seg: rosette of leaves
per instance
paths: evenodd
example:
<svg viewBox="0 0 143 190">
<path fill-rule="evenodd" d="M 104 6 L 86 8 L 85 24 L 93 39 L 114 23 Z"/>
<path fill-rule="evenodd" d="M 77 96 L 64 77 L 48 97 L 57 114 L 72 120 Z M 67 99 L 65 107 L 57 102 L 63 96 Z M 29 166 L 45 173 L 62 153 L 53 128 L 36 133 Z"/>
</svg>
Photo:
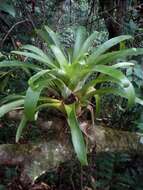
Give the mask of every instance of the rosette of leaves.
<svg viewBox="0 0 143 190">
<path fill-rule="evenodd" d="M 40 35 L 47 43 L 50 50 L 46 53 L 37 47 L 30 45 L 26 45 L 22 46 L 20 51 L 14 51 L 11 53 L 18 55 L 27 57 L 36 61 L 32 63 L 28 62 L 12 61 L 4 61 L 0 63 L 0 67 L 12 67 L 16 66 L 24 68 L 26 67 L 35 70 L 35 74 L 31 76 L 28 82 L 29 87 L 28 88 L 25 96 L 20 96 L 16 95 L 4 98 L 1 102 L 0 114 L 1 118 L 3 115 L 11 110 L 19 107 L 23 107 L 24 113 L 16 134 L 16 142 L 18 142 L 22 132 L 28 121 L 32 121 L 35 120 L 39 111 L 44 108 L 49 107 L 60 110 L 65 116 L 71 131 L 72 143 L 78 158 L 83 165 L 87 165 L 87 152 L 84 140 L 78 119 L 84 109 L 92 108 L 91 99 L 95 97 L 96 107 L 96 114 L 98 114 L 100 109 L 100 98 L 107 94 L 113 94 L 128 99 L 128 106 L 132 105 L 136 102 L 140 102 L 139 98 L 136 98 L 133 86 L 126 76 L 120 71 L 120 68 L 132 66 L 133 64 L 129 62 L 125 62 L 115 63 L 116 60 L 127 56 L 143 54 L 143 49 L 137 49 L 133 48 L 129 49 L 119 50 L 111 52 L 107 51 L 112 47 L 123 41 L 131 39 L 132 36 L 124 35 L 111 39 L 92 51 L 90 51 L 97 36 L 97 31 L 93 32 L 89 37 L 84 27 L 79 27 L 75 33 L 75 42 L 73 47 L 70 51 L 66 51 L 59 42 L 58 34 L 51 30 L 49 27 L 45 26 L 44 30 L 38 31 Z M 116 87 L 106 88 L 106 87 L 97 89 L 96 85 L 107 82 L 116 84 Z M 51 89 L 55 94 L 55 98 L 45 96 L 43 92 L 44 89 Z M 95 78 L 90 77 L 94 73 L 98 73 L 97 77 Z M 110 64 L 114 62 L 114 64 Z"/>
</svg>

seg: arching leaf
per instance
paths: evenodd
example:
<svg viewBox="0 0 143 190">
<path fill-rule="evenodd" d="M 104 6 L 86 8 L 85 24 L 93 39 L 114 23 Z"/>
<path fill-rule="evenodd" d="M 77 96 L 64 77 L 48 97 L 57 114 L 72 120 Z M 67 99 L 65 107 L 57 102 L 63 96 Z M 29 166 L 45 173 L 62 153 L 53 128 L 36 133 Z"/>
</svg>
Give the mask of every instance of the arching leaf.
<svg viewBox="0 0 143 190">
<path fill-rule="evenodd" d="M 97 50 L 93 51 L 95 52 L 89 56 L 89 62 L 93 62 L 98 57 L 102 54 L 104 53 L 112 47 L 120 43 L 121 42 L 132 38 L 131 36 L 127 35 L 123 35 L 121 36 L 115 37 L 107 41 L 98 47 Z"/>
<path fill-rule="evenodd" d="M 14 60 L 15 61 L 4 61 L 0 62 L 0 68 L 9 67 L 16 67 L 25 68 L 23 67 L 35 70 L 41 70 L 41 67 L 37 65 L 27 62 L 23 62 Z"/>
<path fill-rule="evenodd" d="M 86 29 L 83 27 L 78 27 L 77 31 L 75 33 L 75 42 L 73 50 L 73 60 L 72 60 L 74 63 L 79 54 L 83 44 L 86 38 Z"/>
<path fill-rule="evenodd" d="M 23 116 L 17 130 L 16 135 L 16 144 L 18 142 L 21 136 L 23 130 L 26 125 L 27 121 L 27 119 L 24 114 Z"/>
<path fill-rule="evenodd" d="M 14 51 L 11 52 L 11 53 L 24 56 L 30 58 L 34 59 L 42 63 L 43 63 L 48 66 L 52 68 L 56 68 L 56 65 L 52 64 L 54 63 L 50 61 L 50 59 L 40 56 L 34 53 L 28 52 Z"/>
<path fill-rule="evenodd" d="M 124 58 L 128 56 L 133 56 L 142 55 L 143 53 L 143 48 L 131 48 L 129 49 L 121 50 L 107 53 L 95 58 L 94 56 L 92 57 L 90 58 L 92 59 L 88 59 L 88 61 L 89 67 L 91 64 L 92 68 L 94 65 L 101 64 L 105 64 L 110 63 L 118 59 Z"/>
<path fill-rule="evenodd" d="M 127 78 L 122 72 L 118 70 L 113 68 L 112 66 L 98 65 L 95 67 L 95 71 L 108 75 L 121 82 L 121 85 L 120 85 L 124 90 L 126 93 L 127 98 L 128 96 L 128 105 L 130 106 L 134 104 L 135 102 L 135 92 L 133 87 L 131 83 Z"/>
<path fill-rule="evenodd" d="M 65 68 L 63 67 L 67 66 L 68 62 L 65 56 L 59 47 L 52 45 L 51 44 L 51 48 L 57 60 L 60 65 L 60 68 Z"/>
<path fill-rule="evenodd" d="M 16 100 L 5 104 L 0 107 L 0 117 L 4 116 L 4 115 L 10 111 L 11 111 L 17 108 L 18 107 L 25 105 L 24 104 L 24 100 L 22 99 L 20 100 Z"/>
<path fill-rule="evenodd" d="M 60 42 L 56 33 L 47 26 L 44 27 L 46 31 L 49 35 L 52 40 L 57 47 L 62 48 Z M 51 45 L 53 44 L 48 44 Z"/>
<path fill-rule="evenodd" d="M 42 50 L 35 46 L 31 45 L 25 45 L 19 48 L 21 49 L 28 50 L 40 56 L 41 57 L 45 58 L 45 59 L 49 61 L 47 62 L 49 62 L 53 63 L 52 62 L 50 59 Z"/>
<path fill-rule="evenodd" d="M 94 32 L 88 37 L 79 50 L 78 56 L 77 54 L 75 61 L 74 59 L 75 62 L 81 57 L 85 55 L 85 53 L 87 53 L 90 47 L 91 49 L 92 46 L 94 41 L 97 37 L 98 32 L 96 31 Z"/>
<path fill-rule="evenodd" d="M 95 97 L 96 107 L 96 115 L 95 113 L 96 117 L 99 117 L 100 112 L 101 108 L 100 101 L 100 97 L 97 93 L 94 97 Z"/>
<path fill-rule="evenodd" d="M 67 113 L 67 121 L 71 131 L 72 141 L 74 148 L 78 158 L 82 165 L 87 165 L 87 155 L 86 148 L 83 137 L 82 133 L 80 129 L 79 124 L 76 117 L 75 106 L 75 104 L 70 104 L 72 105 L 65 105 L 65 109 Z"/>
<path fill-rule="evenodd" d="M 24 103 L 24 113 L 27 119 L 27 120 L 32 121 L 35 119 L 35 113 L 37 105 L 41 91 L 41 89 L 36 90 L 32 90 L 31 87 L 29 87 L 26 93 L 26 95 Z"/>
</svg>

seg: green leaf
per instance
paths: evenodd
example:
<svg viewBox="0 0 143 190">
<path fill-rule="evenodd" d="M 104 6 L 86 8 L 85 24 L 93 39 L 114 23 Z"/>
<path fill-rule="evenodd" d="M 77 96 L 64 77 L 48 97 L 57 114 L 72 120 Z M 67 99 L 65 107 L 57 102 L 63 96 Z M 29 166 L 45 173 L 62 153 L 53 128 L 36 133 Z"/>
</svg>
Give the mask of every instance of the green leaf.
<svg viewBox="0 0 143 190">
<path fill-rule="evenodd" d="M 60 42 L 56 33 L 47 26 L 45 26 L 45 29 L 46 31 L 49 35 L 52 40 L 56 46 L 60 48 L 61 46 Z"/>
<path fill-rule="evenodd" d="M 9 14 L 14 17 L 15 17 L 15 15 L 16 13 L 13 5 L 11 1 L 11 3 L 5 2 L 7 1 L 2 1 L 0 4 L 0 10 L 5 12 Z"/>
<path fill-rule="evenodd" d="M 95 97 L 96 105 L 96 117 L 99 117 L 100 111 L 100 96 L 98 95 L 93 96 Z"/>
<path fill-rule="evenodd" d="M 92 33 L 86 40 L 83 44 L 81 48 L 80 47 L 79 52 L 76 58 L 75 62 L 80 58 L 86 54 L 84 53 L 87 53 L 90 47 L 92 47 L 94 41 L 97 37 L 98 32 L 96 31 Z"/>
<path fill-rule="evenodd" d="M 62 77 L 59 73 L 59 69 L 58 71 L 54 70 L 43 70 L 39 72 L 31 77 L 28 82 L 29 86 L 34 90 L 41 88 L 47 88 L 47 89 L 49 88 L 55 90 L 55 93 L 60 92 L 60 93 L 65 100 L 71 93 L 70 89 L 67 87 L 65 81 L 64 81 L 66 78 L 63 79 L 63 75 Z"/>
<path fill-rule="evenodd" d="M 105 64 L 110 63 L 118 59 L 124 58 L 128 56 L 133 56 L 142 55 L 143 53 L 143 48 L 131 48 L 129 49 L 116 51 L 108 53 L 102 55 L 97 58 L 98 57 L 94 58 L 94 56 L 92 60 L 91 60 L 88 59 L 89 66 L 90 65 L 94 66 L 96 64 Z"/>
<path fill-rule="evenodd" d="M 127 83 L 128 80 L 125 76 L 121 71 L 116 69 L 111 66 L 102 65 L 98 65 L 94 67 L 94 71 L 101 72 L 99 73 L 105 74 L 111 76 L 111 77 L 123 82 L 124 83 L 122 84 Z"/>
<path fill-rule="evenodd" d="M 28 50 L 40 56 L 40 57 L 45 58 L 49 63 L 53 63 L 52 62 L 48 56 L 40 49 L 39 48 L 32 45 L 25 45 L 19 48 L 21 49 Z"/>
<path fill-rule="evenodd" d="M 82 165 L 86 165 L 88 164 L 87 161 L 87 155 L 86 148 L 83 137 L 82 133 L 80 129 L 79 124 L 76 117 L 75 106 L 75 104 L 70 104 L 72 105 L 65 105 L 65 109 L 67 113 L 67 121 L 71 131 L 72 138 L 72 142 L 76 153 L 78 158 Z"/>
<path fill-rule="evenodd" d="M 16 144 L 18 142 L 21 136 L 23 130 L 26 125 L 27 121 L 27 119 L 24 114 L 23 116 L 17 130 L 16 135 Z"/>
<path fill-rule="evenodd" d="M 94 40 L 97 39 L 97 35 L 100 33 L 96 31 L 94 31 L 86 40 L 83 44 L 82 49 L 81 47 L 80 54 L 82 54 L 87 53 L 89 49 L 93 44 Z"/>
<path fill-rule="evenodd" d="M 111 66 L 114 68 L 127 68 L 131 66 L 133 67 L 135 64 L 130 62 L 120 62 Z"/>
<path fill-rule="evenodd" d="M 78 27 L 78 28 L 75 34 L 76 34 L 75 38 L 75 42 L 73 52 L 73 61 L 74 63 L 77 58 L 79 54 L 83 44 L 86 38 L 86 29 L 83 27 L 82 26 Z"/>
<path fill-rule="evenodd" d="M 136 97 L 135 100 L 135 102 L 143 106 L 143 99 Z"/>
<path fill-rule="evenodd" d="M 78 88 L 79 90 L 81 86 L 82 87 L 89 76 L 92 72 L 91 71 L 91 70 L 81 67 L 83 66 L 79 67 L 77 66 L 79 65 L 72 65 L 71 69 L 68 74 L 70 79 L 69 84 L 68 86 L 70 86 L 68 87 L 74 91 L 78 90 Z"/>
<path fill-rule="evenodd" d="M 48 41 L 50 41 L 49 36 L 48 36 L 46 31 L 42 29 L 37 29 L 35 30 L 36 32 L 39 36 L 39 37 L 43 38 L 41 39 L 45 41 L 43 42 L 45 42 L 49 45 L 50 45 L 52 44 Z"/>
<path fill-rule="evenodd" d="M 25 56 L 29 58 L 31 58 L 43 63 L 48 66 L 52 68 L 56 68 L 56 67 L 50 60 L 50 59 L 40 56 L 34 53 L 26 52 L 16 51 L 12 51 L 11 53 L 19 55 Z"/>
<path fill-rule="evenodd" d="M 94 67 L 95 71 L 108 75 L 114 78 L 115 79 L 120 81 L 122 83 L 119 83 L 122 88 L 123 88 L 125 92 L 127 97 L 128 97 L 128 105 L 130 106 L 134 104 L 135 102 L 135 92 L 133 87 L 131 83 L 124 74 L 120 71 L 115 69 L 111 66 L 99 65 L 98 64 L 95 68 Z"/>
<path fill-rule="evenodd" d="M 87 93 L 87 97 L 92 97 L 96 95 L 103 96 L 104 95 L 111 94 L 123 97 L 123 98 L 127 98 L 125 93 L 122 89 L 114 88 L 104 88 L 97 90 L 93 91 L 88 94 Z"/>
<path fill-rule="evenodd" d="M 46 88 L 50 87 L 53 87 L 54 85 L 53 80 L 56 79 L 56 76 L 55 76 L 51 74 L 50 75 L 50 70 L 43 70 L 39 72 L 31 77 L 28 82 L 29 86 L 34 90 L 42 89 L 43 88 L 48 87 Z"/>
<path fill-rule="evenodd" d="M 32 90 L 31 87 L 29 87 L 26 94 L 24 105 L 24 112 L 27 119 L 27 120 L 32 121 L 35 119 L 35 113 L 37 105 L 41 91 L 41 89 L 37 90 Z"/>
<path fill-rule="evenodd" d="M 0 105 L 12 102 L 18 100 L 24 99 L 24 96 L 20 95 L 11 94 L 13 95 L 9 95 L 5 97 L 0 100 Z"/>
<path fill-rule="evenodd" d="M 18 67 L 25 68 L 23 67 L 35 70 L 41 70 L 41 67 L 30 63 L 18 61 L 14 60 L 15 61 L 4 61 L 0 62 L 0 68 L 9 67 Z"/>
<path fill-rule="evenodd" d="M 83 97 L 85 98 L 81 99 L 86 102 L 88 100 L 94 96 L 96 95 L 100 96 L 109 95 L 107 94 L 112 94 L 116 96 L 121 96 L 123 98 L 128 99 L 127 95 L 126 94 L 123 90 L 124 89 L 116 88 L 103 88 L 96 90 L 97 89 L 90 91 L 88 91 L 90 92 Z"/>
<path fill-rule="evenodd" d="M 57 60 L 60 65 L 61 68 L 65 68 L 63 67 L 67 66 L 68 63 L 66 58 L 62 52 L 59 47 L 52 45 L 51 44 L 51 49 L 55 56 Z"/>
<path fill-rule="evenodd" d="M 8 103 L 5 104 L 0 107 L 0 117 L 4 116 L 4 115 L 10 111 L 11 111 L 20 106 L 23 106 L 24 102 L 23 98 L 22 100 L 16 100 L 12 102 Z"/>
<path fill-rule="evenodd" d="M 127 40 L 132 38 L 131 36 L 127 35 L 121 35 L 123 36 L 116 37 L 109 40 L 104 43 L 98 47 L 96 51 L 92 54 L 89 56 L 88 60 L 89 62 L 93 62 L 98 57 L 102 54 L 104 53 L 112 47 L 118 44 L 122 41 Z"/>
<path fill-rule="evenodd" d="M 52 45 L 56 45 L 55 46 L 60 48 L 63 49 L 63 48 L 58 38 L 58 34 L 56 33 L 47 26 L 44 26 L 44 30 L 36 30 L 37 34 L 46 42 L 49 47 Z"/>
<path fill-rule="evenodd" d="M 107 82 L 117 83 L 118 85 L 119 82 L 120 81 L 110 76 L 103 75 L 99 75 L 99 77 L 97 79 L 91 80 L 88 82 L 78 91 L 75 93 L 82 94 L 84 97 L 84 93 L 85 95 L 86 93 L 89 89 L 89 88 L 94 87 L 96 87 L 97 84 Z"/>
<path fill-rule="evenodd" d="M 52 102 L 42 104 L 38 106 L 36 110 L 37 110 L 37 111 L 41 109 L 46 108 L 48 107 L 57 109 L 63 112 L 63 110 L 61 108 L 61 102 L 59 101 L 60 102 L 56 102 L 52 101 L 54 102 L 50 101 Z"/>
</svg>

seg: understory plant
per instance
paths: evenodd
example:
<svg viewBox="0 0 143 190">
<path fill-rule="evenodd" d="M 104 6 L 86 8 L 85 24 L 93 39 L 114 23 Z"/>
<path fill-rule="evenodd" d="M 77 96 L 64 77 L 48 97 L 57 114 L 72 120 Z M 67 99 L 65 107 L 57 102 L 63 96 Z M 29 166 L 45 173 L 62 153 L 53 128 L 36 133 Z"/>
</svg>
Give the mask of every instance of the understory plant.
<svg viewBox="0 0 143 190">
<path fill-rule="evenodd" d="M 138 49 L 134 48 L 114 51 L 108 51 L 114 46 L 131 38 L 131 36 L 123 35 L 109 40 L 101 45 L 97 48 L 93 47 L 95 41 L 97 36 L 97 31 L 93 32 L 91 35 L 87 36 L 87 30 L 83 27 L 79 27 L 75 33 L 75 42 L 73 48 L 66 50 L 61 44 L 58 38 L 58 35 L 47 26 L 45 26 L 43 30 L 38 31 L 39 35 L 44 39 L 48 46 L 48 50 L 44 51 L 32 45 L 25 45 L 21 47 L 19 51 L 13 51 L 12 54 L 15 54 L 21 57 L 27 57 L 28 59 L 26 62 L 16 60 L 8 61 L 3 61 L 0 63 L 0 67 L 17 67 L 33 69 L 36 73 L 29 78 L 28 84 L 29 86 L 24 96 L 18 95 L 13 95 L 6 97 L 1 101 L 0 116 L 1 117 L 6 113 L 14 109 L 24 109 L 23 116 L 22 118 L 16 134 L 16 142 L 18 142 L 22 132 L 28 121 L 33 121 L 37 118 L 39 111 L 44 108 L 49 107 L 60 110 L 66 118 L 71 131 L 72 143 L 78 158 L 83 165 L 87 164 L 87 152 L 81 129 L 80 130 L 79 118 L 82 114 L 84 110 L 89 109 L 91 112 L 93 123 L 94 121 L 94 112 L 92 111 L 94 106 L 91 100 L 95 99 L 95 107 L 96 115 L 98 115 L 100 108 L 100 101 L 101 97 L 107 94 L 112 94 L 126 98 L 128 102 L 128 106 L 132 106 L 136 102 L 141 103 L 141 101 L 135 96 L 134 87 L 120 69 L 126 67 L 133 66 L 133 63 L 127 62 L 116 62 L 117 60 L 122 59 L 128 56 L 143 54 L 143 49 L 139 48 Z M 114 85 L 108 87 L 101 87 L 101 83 L 113 83 Z M 46 95 L 45 90 L 50 91 L 54 94 L 54 96 Z M 27 61 L 30 59 L 34 59 L 33 64 Z M 93 74 L 97 77 L 96 78 L 92 76 Z"/>
</svg>

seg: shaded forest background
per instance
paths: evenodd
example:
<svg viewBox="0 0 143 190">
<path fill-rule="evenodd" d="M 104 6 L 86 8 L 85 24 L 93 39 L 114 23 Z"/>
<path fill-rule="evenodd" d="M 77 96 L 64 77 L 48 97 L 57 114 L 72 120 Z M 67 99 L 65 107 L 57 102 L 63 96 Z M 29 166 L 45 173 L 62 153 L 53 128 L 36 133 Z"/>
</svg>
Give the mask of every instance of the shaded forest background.
<svg viewBox="0 0 143 190">
<path fill-rule="evenodd" d="M 35 1 L 37 0 L 24 0 L 18 1 L 14 0 L 9 4 L 10 8 L 9 10 L 10 15 L 2 10 L 0 16 L 0 22 L 1 26 L 0 30 L 1 40 L 1 49 L 5 46 L 10 49 L 8 45 L 12 44 L 15 48 L 21 43 L 26 43 L 30 41 L 36 41 L 34 29 L 41 28 L 45 23 L 57 31 L 62 33 L 67 32 L 74 27 L 78 25 L 82 25 L 86 26 L 89 31 L 97 30 L 98 31 L 103 31 L 108 33 L 108 37 L 111 38 L 123 34 L 131 34 L 135 36 L 136 40 L 134 45 L 139 46 L 139 42 L 141 41 L 142 33 L 141 29 L 143 24 L 142 13 L 143 15 L 143 6 L 142 1 L 132 0 L 94 0 L 62 0 L 58 1 L 54 0 L 53 1 L 43 0 Z"/>
</svg>

